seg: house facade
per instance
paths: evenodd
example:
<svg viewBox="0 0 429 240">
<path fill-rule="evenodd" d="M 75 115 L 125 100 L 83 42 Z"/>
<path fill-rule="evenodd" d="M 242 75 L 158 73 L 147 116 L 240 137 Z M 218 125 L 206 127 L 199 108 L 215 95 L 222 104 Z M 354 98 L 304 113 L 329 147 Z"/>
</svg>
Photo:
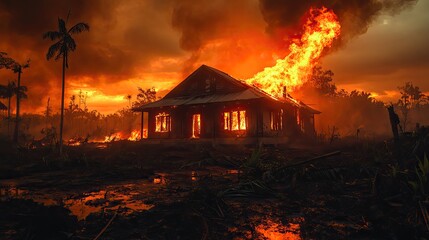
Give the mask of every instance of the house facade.
<svg viewBox="0 0 429 240">
<path fill-rule="evenodd" d="M 223 72 L 208 66 L 202 65 L 172 90 L 162 99 L 132 109 L 142 113 L 142 133 L 144 127 L 147 132 L 147 139 L 196 139 L 215 140 L 220 142 L 239 141 L 251 143 L 262 140 L 267 143 L 271 140 L 280 141 L 286 141 L 299 136 L 315 137 L 314 115 L 320 113 L 286 94 L 281 98 L 275 98 L 256 88 L 234 78 Z"/>
</svg>

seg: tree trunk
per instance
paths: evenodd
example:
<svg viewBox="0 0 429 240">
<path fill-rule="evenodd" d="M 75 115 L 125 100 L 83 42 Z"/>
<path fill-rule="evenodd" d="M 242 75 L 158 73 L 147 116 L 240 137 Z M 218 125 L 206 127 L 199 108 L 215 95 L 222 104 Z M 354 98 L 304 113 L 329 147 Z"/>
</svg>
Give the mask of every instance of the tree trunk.
<svg viewBox="0 0 429 240">
<path fill-rule="evenodd" d="M 62 86 L 61 105 L 60 126 L 59 146 L 59 151 L 60 155 L 62 155 L 63 145 L 63 131 L 64 113 L 64 108 L 65 82 L 66 61 L 67 57 L 67 51 L 66 51 L 63 56 L 62 77 Z"/>
<path fill-rule="evenodd" d="M 393 105 L 387 107 L 388 110 L 391 127 L 391 128 L 393 134 L 394 140 L 396 142 L 398 142 L 399 137 L 398 126 L 400 122 L 399 119 L 398 115 L 395 113 Z"/>
<path fill-rule="evenodd" d="M 8 110 L 7 117 L 8 121 L 7 119 L 8 129 L 8 138 L 10 141 L 10 128 L 11 112 L 10 108 L 11 104 L 11 96 L 9 96 L 8 99 Z"/>
<path fill-rule="evenodd" d="M 16 98 L 17 102 L 16 103 L 16 115 L 15 126 L 14 137 L 13 139 L 15 143 L 18 143 L 19 129 L 20 116 L 19 118 L 20 110 L 20 92 L 19 94 L 20 88 L 20 87 L 21 69 L 22 68 L 19 68 L 18 75 L 17 85 Z"/>
<path fill-rule="evenodd" d="M 144 113 L 142 110 L 141 115 L 141 123 L 140 136 L 141 134 L 140 140 L 143 140 L 144 123 Z"/>
</svg>

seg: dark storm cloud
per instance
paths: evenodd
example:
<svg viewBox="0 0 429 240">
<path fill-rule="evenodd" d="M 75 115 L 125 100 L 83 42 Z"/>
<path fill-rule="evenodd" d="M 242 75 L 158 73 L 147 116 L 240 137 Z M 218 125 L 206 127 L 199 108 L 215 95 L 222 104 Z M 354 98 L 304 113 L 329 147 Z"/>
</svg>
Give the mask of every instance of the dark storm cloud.
<svg viewBox="0 0 429 240">
<path fill-rule="evenodd" d="M 187 73 L 194 68 L 193 64 L 197 61 L 200 55 L 200 51 L 209 41 L 221 38 L 228 38 L 228 36 L 246 27 L 255 28 L 252 22 L 255 22 L 254 17 L 260 13 L 253 11 L 256 9 L 253 5 L 256 1 L 242 0 L 237 0 L 233 1 L 227 0 L 203 0 L 199 1 L 189 0 L 176 0 L 174 6 L 172 14 L 172 24 L 175 29 L 179 30 L 181 35 L 180 40 L 180 45 L 184 50 L 192 52 L 192 54 L 185 65 L 184 73 Z"/>
<path fill-rule="evenodd" d="M 40 84 L 57 87 L 57 83 L 47 83 L 47 81 L 57 81 L 60 76 L 60 64 L 46 61 L 47 48 L 55 42 L 41 38 L 44 32 L 58 29 L 57 17 L 66 19 L 70 10 L 70 16 L 67 24 L 69 28 L 77 22 L 87 22 L 90 26 L 90 31 L 75 36 L 77 47 L 76 51 L 70 54 L 68 75 L 69 79 L 84 77 L 89 85 L 95 86 L 102 79 L 111 83 L 134 77 L 139 68 L 145 65 L 155 56 L 176 56 L 183 54 L 172 31 L 168 31 L 171 27 L 170 17 L 168 9 L 172 2 L 155 0 L 147 1 L 132 0 L 128 1 L 100 0 L 68 0 L 64 1 L 52 0 L 0 0 L 0 50 L 8 52 L 10 56 L 19 61 L 23 61 L 28 58 L 32 59 L 30 68 L 26 69 L 25 76 L 29 81 L 25 83 L 30 89 L 38 89 Z M 35 106 L 40 105 L 44 95 L 49 90 L 32 92 L 35 101 L 28 102 Z M 0 79 L 0 85 L 8 80 Z M 0 75 L 5 75 L 4 70 Z"/>
<path fill-rule="evenodd" d="M 429 17 L 427 13 L 429 9 L 429 1 L 421 1 L 410 11 L 404 11 L 395 17 L 391 17 L 385 14 L 381 16 L 368 32 L 363 36 L 348 44 L 344 51 L 338 51 L 326 57 L 323 61 L 323 65 L 335 72 L 337 80 L 344 84 L 362 84 L 361 88 L 370 88 L 377 83 L 378 91 L 384 86 L 386 90 L 392 91 L 397 90 L 396 86 L 403 84 L 404 82 L 411 81 L 417 84 L 425 91 L 429 91 L 429 83 L 427 80 L 427 71 L 429 64 L 429 48 L 427 48 L 427 42 L 429 42 Z"/>
<path fill-rule="evenodd" d="M 279 29 L 291 27 L 296 27 L 310 7 L 319 7 L 324 6 L 334 11 L 338 16 L 341 26 L 341 42 L 343 43 L 353 37 L 365 33 L 372 22 L 382 13 L 386 13 L 395 14 L 406 8 L 415 4 L 418 0 L 348 0 L 344 1 L 332 0 L 314 0 L 302 1 L 298 0 L 294 1 L 288 0 L 260 0 L 260 6 L 261 12 L 267 24 L 267 32 L 274 33 Z"/>
<path fill-rule="evenodd" d="M 287 38 L 292 37 L 300 31 L 302 22 L 311 7 L 319 7 L 324 6 L 333 10 L 338 15 L 342 28 L 342 33 L 339 41 L 336 42 L 337 46 L 358 35 L 365 33 L 370 25 L 379 14 L 385 12 L 392 14 L 398 13 L 405 8 L 415 4 L 418 0 L 346 0 L 342 1 L 334 0 L 270 0 L 248 1 L 208 0 L 195 1 L 189 0 L 176 0 L 173 8 L 172 23 L 174 28 L 180 31 L 181 36 L 180 41 L 180 45 L 183 49 L 192 53 L 191 56 L 185 66 L 185 73 L 194 68 L 194 64 L 199 58 L 201 49 L 211 40 L 225 37 L 225 33 L 240 28 L 239 24 L 243 24 L 246 21 L 254 22 L 261 14 L 266 24 L 266 31 L 276 45 L 285 40 L 283 44 L 287 49 L 288 42 Z M 259 3 L 259 12 L 249 11 L 249 8 Z M 245 15 L 247 15 L 246 19 L 241 18 Z"/>
</svg>

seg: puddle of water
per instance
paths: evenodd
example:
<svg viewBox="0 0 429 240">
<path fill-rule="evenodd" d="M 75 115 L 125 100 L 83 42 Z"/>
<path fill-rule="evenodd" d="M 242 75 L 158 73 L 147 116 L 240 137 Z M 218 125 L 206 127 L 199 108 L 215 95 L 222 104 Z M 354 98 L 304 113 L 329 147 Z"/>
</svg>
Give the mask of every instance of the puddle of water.
<svg viewBox="0 0 429 240">
<path fill-rule="evenodd" d="M 227 174 L 238 174 L 239 172 L 239 170 L 235 169 L 229 169 L 231 170 L 227 170 L 226 173 Z"/>
<path fill-rule="evenodd" d="M 194 171 L 180 171 L 172 173 L 157 173 L 152 179 L 123 184 L 121 183 L 105 186 L 103 188 L 77 194 L 67 191 L 52 191 L 52 189 L 34 190 L 29 190 L 18 188 L 19 184 L 15 182 L 10 183 L 5 181 L 0 181 L 0 202 L 12 198 L 18 198 L 29 199 L 47 206 L 56 205 L 61 205 L 70 210 L 80 221 L 86 218 L 92 213 L 116 210 L 120 207 L 121 213 L 128 214 L 134 212 L 147 210 L 155 206 L 144 202 L 157 194 L 155 190 L 162 189 L 165 185 L 170 184 L 181 186 L 188 186 L 206 176 L 213 176 L 226 177 L 237 174 L 239 170 L 229 170 L 217 169 L 210 169 Z"/>
<path fill-rule="evenodd" d="M 8 198 L 18 198 L 28 193 L 28 190 L 21 189 L 16 187 L 10 187 L 8 188 L 0 188 L 0 199 L 3 200 L 7 199 Z"/>
<path fill-rule="evenodd" d="M 96 146 L 96 148 L 101 149 L 106 149 L 108 147 L 107 143 L 98 143 Z"/>
<path fill-rule="evenodd" d="M 267 220 L 263 222 L 265 223 L 260 224 L 255 228 L 256 232 L 263 236 L 265 238 L 271 240 L 301 240 L 300 233 L 300 227 L 299 223 L 289 223 L 288 225 L 284 225 L 278 222 L 269 219 Z"/>
<path fill-rule="evenodd" d="M 167 174 L 163 173 L 160 173 L 156 175 L 153 179 L 153 183 L 155 184 L 166 185 L 167 183 Z"/>
<path fill-rule="evenodd" d="M 116 210 L 120 207 L 124 210 L 120 212 L 122 213 L 129 214 L 133 212 L 148 210 L 154 206 L 150 204 L 145 204 L 143 200 L 138 198 L 138 193 L 133 193 L 133 192 L 125 194 L 118 191 L 111 191 L 102 190 L 95 192 L 86 193 L 82 196 L 79 196 L 75 198 L 71 198 L 64 201 L 64 206 L 70 210 L 72 214 L 77 216 L 79 220 L 85 219 L 89 214 L 104 211 L 111 211 Z"/>
<path fill-rule="evenodd" d="M 191 181 L 197 181 L 198 179 L 197 172 L 196 171 L 192 171 L 191 174 Z"/>
<path fill-rule="evenodd" d="M 121 214 L 130 214 L 134 212 L 144 211 L 153 207 L 154 205 L 145 203 L 147 192 L 149 184 L 146 182 L 145 183 L 117 185 L 112 185 L 106 186 L 104 190 L 86 192 L 79 195 L 71 195 L 65 192 L 61 193 L 45 193 L 34 191 L 35 192 L 15 187 L 4 187 L 0 188 L 0 201 L 4 201 L 13 198 L 30 199 L 46 206 L 57 205 L 61 205 L 70 210 L 72 214 L 76 216 L 79 220 L 85 220 L 90 214 L 105 211 L 114 211 L 121 207 Z"/>
</svg>

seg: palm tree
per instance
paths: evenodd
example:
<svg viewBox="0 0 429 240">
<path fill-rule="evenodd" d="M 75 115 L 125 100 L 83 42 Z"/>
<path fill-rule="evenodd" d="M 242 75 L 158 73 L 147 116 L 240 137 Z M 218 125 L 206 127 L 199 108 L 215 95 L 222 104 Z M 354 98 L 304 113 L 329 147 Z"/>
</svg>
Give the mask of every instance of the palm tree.
<svg viewBox="0 0 429 240">
<path fill-rule="evenodd" d="M 64 110 L 64 102 L 65 80 L 65 71 L 68 66 L 68 54 L 76 49 L 76 43 L 72 36 L 74 34 L 80 33 L 84 31 L 89 31 L 89 25 L 85 23 L 78 23 L 72 27 L 68 30 L 66 26 L 66 22 L 62 19 L 58 18 L 58 31 L 49 31 L 43 34 L 43 39 L 49 38 L 51 40 L 56 42 L 49 48 L 46 56 L 48 60 L 52 58 L 56 55 L 55 60 L 63 59 L 62 68 L 62 86 L 61 105 L 60 128 L 60 140 L 59 151 L 62 155 L 63 139 L 63 132 Z"/>
<path fill-rule="evenodd" d="M 0 52 L 0 69 L 4 68 L 9 69 L 10 69 L 10 67 L 16 62 L 13 59 L 7 56 L 7 53 L 3 52 Z"/>
<path fill-rule="evenodd" d="M 16 85 L 14 81 L 9 81 L 7 85 L 5 86 L 0 86 L 2 90 L 1 97 L 3 98 L 7 98 L 8 100 L 7 113 L 8 131 L 8 137 L 10 134 L 10 128 L 11 110 L 11 100 L 14 95 L 15 95 L 16 91 Z"/>
<path fill-rule="evenodd" d="M 23 96 L 21 93 L 22 90 L 23 92 L 27 90 L 25 86 L 21 86 L 21 78 L 22 70 L 29 67 L 29 60 L 24 64 L 20 64 L 16 61 L 11 68 L 13 72 L 18 74 L 17 85 L 16 90 L 15 88 L 16 100 L 16 111 L 15 128 L 14 135 L 13 139 L 15 143 L 18 143 L 19 130 L 19 126 L 20 116 L 19 118 L 20 112 L 20 100 Z"/>
<path fill-rule="evenodd" d="M 129 103 L 129 108 L 131 108 L 131 103 L 132 95 L 131 94 L 127 94 L 125 97 L 125 99 L 127 99 Z"/>
</svg>

